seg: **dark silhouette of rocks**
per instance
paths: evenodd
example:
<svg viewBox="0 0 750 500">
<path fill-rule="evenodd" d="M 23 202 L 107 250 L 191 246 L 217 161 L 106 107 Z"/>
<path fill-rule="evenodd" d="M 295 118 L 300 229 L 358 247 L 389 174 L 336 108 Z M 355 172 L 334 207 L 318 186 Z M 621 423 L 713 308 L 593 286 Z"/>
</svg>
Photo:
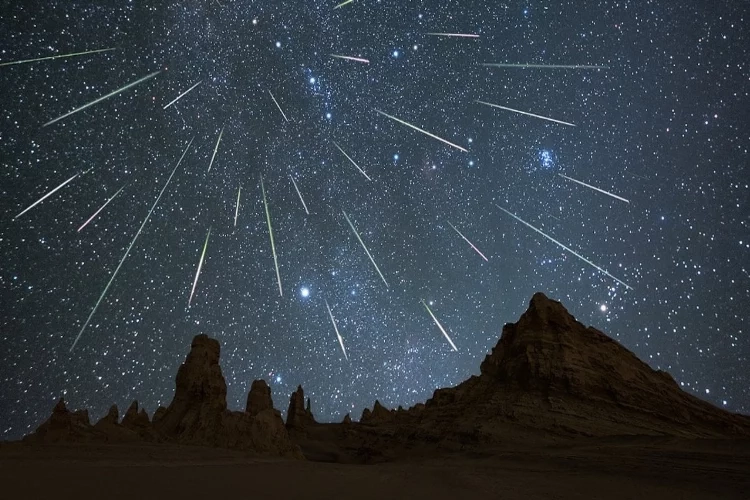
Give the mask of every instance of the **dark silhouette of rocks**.
<svg viewBox="0 0 750 500">
<path fill-rule="evenodd" d="M 155 412 L 152 421 L 153 424 L 155 424 L 162 419 L 162 418 L 166 412 L 166 408 L 162 406 L 159 406 Z"/>
<path fill-rule="evenodd" d="M 392 422 L 394 420 L 396 412 L 392 410 L 389 410 L 383 406 L 378 400 L 376 400 L 372 411 L 366 408 L 363 413 L 359 423 L 368 424 L 380 424 Z"/>
<path fill-rule="evenodd" d="M 273 409 L 273 403 L 270 388 L 265 381 L 261 379 L 262 380 L 253 380 L 250 391 L 248 395 L 246 407 L 246 412 L 251 415 L 254 416 L 264 410 Z"/>
<path fill-rule="evenodd" d="M 70 412 L 61 398 L 50 416 L 35 432 L 23 439 L 27 443 L 104 442 L 148 441 L 220 447 L 254 451 L 279 456 L 302 458 L 302 452 L 312 460 L 367 463 L 389 460 L 427 449 L 479 451 L 508 443 L 556 442 L 587 437 L 624 436 L 665 436 L 695 438 L 750 437 L 750 417 L 729 413 L 681 390 L 669 374 L 649 367 L 623 346 L 596 329 L 582 325 L 559 303 L 538 292 L 532 297 L 529 307 L 516 323 L 507 323 L 497 344 L 481 364 L 479 374 L 454 387 L 436 390 L 430 399 L 407 410 L 389 410 L 376 400 L 372 410 L 365 409 L 359 422 L 352 422 L 348 413 L 341 424 L 317 424 L 301 385 L 291 394 L 286 424 L 273 406 L 270 387 L 262 380 L 254 380 L 248 394 L 245 411 L 229 411 L 226 402 L 226 384 L 219 363 L 220 343 L 202 334 L 195 337 L 185 361 L 178 370 L 174 398 L 167 408 L 159 407 L 151 422 L 147 414 L 134 400 L 120 424 L 116 405 L 92 427 L 86 410 Z"/>
<path fill-rule="evenodd" d="M 310 425 L 314 425 L 316 422 L 310 409 L 311 408 L 310 399 L 307 400 L 307 408 L 305 405 L 304 391 L 302 387 L 298 386 L 297 390 L 291 394 L 287 415 L 286 427 L 290 429 L 304 429 Z"/>
</svg>

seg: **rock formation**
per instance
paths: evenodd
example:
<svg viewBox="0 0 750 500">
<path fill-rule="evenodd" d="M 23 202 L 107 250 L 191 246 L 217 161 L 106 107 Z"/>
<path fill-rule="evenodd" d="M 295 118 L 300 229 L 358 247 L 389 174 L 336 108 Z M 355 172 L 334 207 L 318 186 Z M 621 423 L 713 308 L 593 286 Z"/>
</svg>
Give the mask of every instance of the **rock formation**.
<svg viewBox="0 0 750 500">
<path fill-rule="evenodd" d="M 305 404 L 304 391 L 302 387 L 298 386 L 297 390 L 291 394 L 290 401 L 288 409 L 286 426 L 290 429 L 303 429 L 309 425 L 317 423 L 316 422 L 310 410 L 310 400 L 307 401 L 307 408 L 305 408 Z"/>
<path fill-rule="evenodd" d="M 262 380 L 254 380 L 247 398 L 246 412 L 252 416 L 254 416 L 264 410 L 273 409 L 273 403 L 271 393 L 271 389 L 265 381 L 261 379 Z"/>
<path fill-rule="evenodd" d="M 596 329 L 582 325 L 559 303 L 538 292 L 532 298 L 528 309 L 516 323 L 506 324 L 498 343 L 480 365 L 480 373 L 455 387 L 438 389 L 430 399 L 409 409 L 388 410 L 376 400 L 372 410 L 365 409 L 358 424 L 347 415 L 341 424 L 317 425 L 301 385 L 291 394 L 286 425 L 272 403 L 270 387 L 262 380 L 253 381 L 244 411 L 229 411 L 226 402 L 226 384 L 219 365 L 220 345 L 203 334 L 194 337 L 189 354 L 177 373 L 175 395 L 168 408 L 159 407 L 151 423 L 144 409 L 134 401 L 119 424 L 116 405 L 93 427 L 85 410 L 70 412 L 61 398 L 50 417 L 23 441 L 47 443 L 97 441 L 159 441 L 250 450 L 286 457 L 302 458 L 299 442 L 309 457 L 327 461 L 376 462 L 398 457 L 414 446 L 454 450 L 484 448 L 511 441 L 568 439 L 582 436 L 661 435 L 695 438 L 750 437 L 750 417 L 729 413 L 681 390 L 669 374 L 651 368 L 623 346 Z"/>
</svg>

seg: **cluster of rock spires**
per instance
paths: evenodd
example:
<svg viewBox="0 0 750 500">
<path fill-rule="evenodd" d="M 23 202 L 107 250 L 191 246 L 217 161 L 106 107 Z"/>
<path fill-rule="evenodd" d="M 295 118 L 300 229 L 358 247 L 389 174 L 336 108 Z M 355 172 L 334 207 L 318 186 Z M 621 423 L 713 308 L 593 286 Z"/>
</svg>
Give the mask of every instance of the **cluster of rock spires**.
<svg viewBox="0 0 750 500">
<path fill-rule="evenodd" d="M 562 436 L 664 435 L 686 437 L 750 437 L 750 417 L 729 413 L 682 391 L 669 374 L 651 369 L 631 352 L 601 332 L 576 321 L 561 304 L 537 292 L 517 323 L 505 324 L 500 341 L 480 365 L 480 373 L 455 387 L 436 390 L 432 398 L 409 409 L 388 410 L 376 400 L 373 410 L 365 409 L 359 422 L 353 422 L 348 414 L 341 424 L 317 424 L 312 413 L 310 400 L 305 401 L 302 386 L 291 394 L 286 424 L 273 406 L 270 387 L 262 379 L 252 382 L 244 412 L 227 410 L 225 381 L 219 365 L 220 343 L 202 334 L 194 338 L 187 358 L 177 371 L 175 396 L 168 408 L 157 409 L 152 420 L 134 401 L 120 422 L 116 405 L 92 427 L 87 410 L 69 411 L 61 398 L 49 419 L 24 440 L 30 442 L 102 441 L 111 442 L 149 441 L 212 446 L 248 450 L 294 458 L 303 458 L 303 448 L 314 448 L 311 440 L 325 440 L 340 448 L 395 447 L 406 442 L 438 443 L 448 440 L 479 446 L 511 440 L 513 435 Z"/>
</svg>

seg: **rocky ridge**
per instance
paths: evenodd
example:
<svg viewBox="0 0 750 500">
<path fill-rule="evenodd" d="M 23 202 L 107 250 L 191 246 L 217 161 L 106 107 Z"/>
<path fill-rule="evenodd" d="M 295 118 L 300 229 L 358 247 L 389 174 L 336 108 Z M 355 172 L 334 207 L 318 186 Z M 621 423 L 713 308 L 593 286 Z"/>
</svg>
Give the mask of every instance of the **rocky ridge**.
<svg viewBox="0 0 750 500">
<path fill-rule="evenodd" d="M 532 298 L 528 309 L 516 323 L 507 323 L 497 344 L 481 364 L 480 372 L 457 386 L 436 390 L 430 399 L 411 408 L 388 410 L 377 400 L 372 410 L 365 409 L 359 422 L 353 422 L 348 414 L 341 424 L 317 424 L 301 386 L 291 394 L 286 424 L 273 406 L 270 387 L 262 380 L 253 380 L 244 411 L 229 411 L 226 402 L 226 384 L 219 365 L 220 343 L 202 334 L 194 338 L 187 358 L 178 370 L 175 395 L 169 407 L 156 410 L 153 420 L 134 401 L 120 423 L 116 405 L 93 427 L 85 410 L 70 412 L 61 398 L 49 419 L 24 441 L 49 443 L 91 441 L 127 442 L 136 441 L 165 442 L 251 450 L 274 455 L 297 458 L 339 462 L 374 462 L 402 456 L 414 448 L 478 450 L 514 441 L 537 439 L 552 440 L 631 435 L 664 436 L 691 438 L 750 438 L 750 417 L 729 413 L 681 390 L 669 374 L 651 368 L 623 346 L 596 329 L 582 325 L 559 303 L 538 292 Z"/>
</svg>

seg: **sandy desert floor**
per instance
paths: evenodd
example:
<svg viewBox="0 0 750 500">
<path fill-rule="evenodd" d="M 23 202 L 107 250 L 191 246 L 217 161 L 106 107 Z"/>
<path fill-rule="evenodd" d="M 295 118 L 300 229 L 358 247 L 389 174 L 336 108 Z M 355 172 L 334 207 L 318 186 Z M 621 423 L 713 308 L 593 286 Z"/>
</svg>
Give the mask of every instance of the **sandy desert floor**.
<svg viewBox="0 0 750 500">
<path fill-rule="evenodd" d="M 197 447 L 138 445 L 49 445 L 31 447 L 14 443 L 0 444 L 0 498 L 107 498 L 175 498 L 332 499 L 339 498 L 370 499 L 425 498 L 430 500 L 476 498 L 519 499 L 700 499 L 750 499 L 750 442 L 615 440 L 587 441 L 574 445 L 540 446 L 524 450 L 501 449 L 480 453 L 460 453 L 370 465 L 352 465 L 272 459 L 231 451 Z"/>
</svg>

